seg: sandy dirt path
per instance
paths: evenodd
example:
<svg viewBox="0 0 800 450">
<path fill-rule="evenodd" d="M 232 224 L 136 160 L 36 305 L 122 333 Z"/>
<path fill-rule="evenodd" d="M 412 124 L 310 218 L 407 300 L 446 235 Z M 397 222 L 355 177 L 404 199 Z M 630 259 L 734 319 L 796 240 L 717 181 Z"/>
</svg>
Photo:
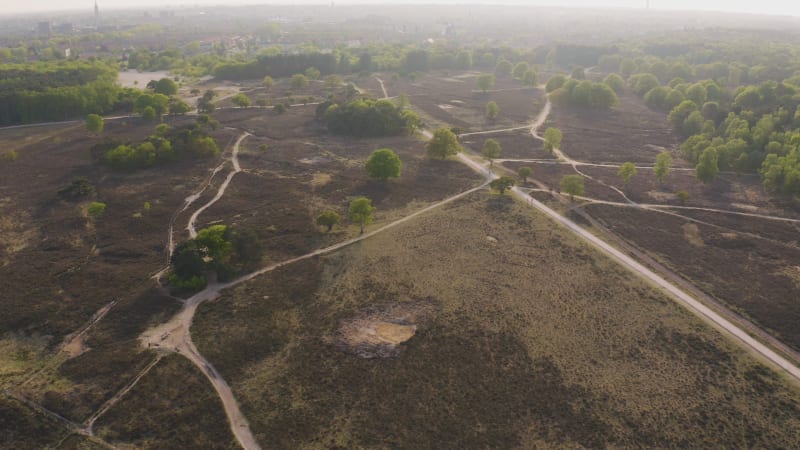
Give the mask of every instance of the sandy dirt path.
<svg viewBox="0 0 800 450">
<path fill-rule="evenodd" d="M 663 290 L 679 303 L 698 316 L 735 339 L 746 348 L 785 372 L 796 381 L 800 381 L 800 368 L 759 341 L 742 329 L 662 277 L 577 224 L 532 197 L 520 188 L 515 186 L 510 190 L 529 205 L 537 209 L 556 222 L 565 227 L 591 245 L 600 250 L 625 267 Z M 553 105 L 548 98 L 543 110 L 530 127 L 531 136 L 538 140 L 544 140 L 537 130 L 545 123 Z M 458 153 L 459 159 L 489 180 L 498 177 L 483 164 L 479 163 L 463 153 Z M 570 158 L 559 149 L 554 149 L 554 154 L 561 160 L 576 167 L 578 162 Z M 427 138 L 433 137 L 429 131 L 422 131 Z M 630 205 L 634 203 L 625 197 Z"/>
</svg>

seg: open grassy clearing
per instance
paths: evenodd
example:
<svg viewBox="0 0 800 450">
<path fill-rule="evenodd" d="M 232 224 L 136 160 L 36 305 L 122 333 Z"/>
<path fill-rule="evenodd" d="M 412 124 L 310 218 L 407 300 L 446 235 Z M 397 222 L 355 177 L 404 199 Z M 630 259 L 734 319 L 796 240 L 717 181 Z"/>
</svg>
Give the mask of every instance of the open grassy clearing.
<svg viewBox="0 0 800 450">
<path fill-rule="evenodd" d="M 411 105 L 439 121 L 461 128 L 465 131 L 477 131 L 494 128 L 503 128 L 524 125 L 532 120 L 545 103 L 545 99 L 541 90 L 523 87 L 520 82 L 506 78 L 499 78 L 493 91 L 487 93 L 473 92 L 476 87 L 475 77 L 456 77 L 439 74 L 430 74 L 412 83 L 405 79 L 394 81 L 384 78 L 389 94 L 393 96 L 403 94 L 408 95 Z M 485 108 L 488 101 L 495 101 L 501 110 L 497 120 L 488 120 L 485 116 Z"/>
<path fill-rule="evenodd" d="M 426 448 L 613 446 L 798 446 L 800 393 L 698 320 L 535 213 L 503 197 L 476 194 L 339 253 L 290 266 L 233 289 L 217 301 L 202 306 L 192 328 L 196 344 L 230 382 L 262 446 L 272 448 L 311 446 Z M 416 333 L 395 359 L 362 359 L 341 348 L 340 327 L 356 318 L 383 313 L 394 322 L 416 325 Z"/>
<path fill-rule="evenodd" d="M 631 94 L 626 94 L 619 97 L 620 104 L 610 111 L 597 111 L 558 107 L 554 108 L 553 113 L 547 125 L 561 129 L 564 136 L 562 148 L 573 159 L 581 161 L 602 162 L 617 162 L 652 163 L 659 151 L 676 149 L 680 143 L 678 135 L 668 121 L 666 114 L 650 110 L 642 101 Z M 676 160 L 675 167 L 688 165 Z"/>
<path fill-rule="evenodd" d="M 203 375 L 184 358 L 178 355 L 170 355 L 161 360 L 125 397 L 95 423 L 95 434 L 109 442 L 132 445 L 138 448 L 200 448 L 213 449 L 238 448 L 232 436 L 219 399 Z"/>
<path fill-rule="evenodd" d="M 800 265 L 800 249 L 797 245 L 797 229 L 794 225 L 774 223 L 752 218 L 733 218 L 711 213 L 699 214 L 693 211 L 685 215 L 728 228 L 720 229 L 659 213 L 600 205 L 589 205 L 585 209 L 613 231 L 635 245 L 653 253 L 675 271 L 684 275 L 700 288 L 752 320 L 794 349 L 800 349 L 800 335 L 796 326 L 800 317 L 800 307 L 796 300 L 800 295 L 800 285 L 795 277 L 796 267 Z M 771 240 L 753 238 L 744 234 L 738 230 L 757 234 Z"/>
</svg>

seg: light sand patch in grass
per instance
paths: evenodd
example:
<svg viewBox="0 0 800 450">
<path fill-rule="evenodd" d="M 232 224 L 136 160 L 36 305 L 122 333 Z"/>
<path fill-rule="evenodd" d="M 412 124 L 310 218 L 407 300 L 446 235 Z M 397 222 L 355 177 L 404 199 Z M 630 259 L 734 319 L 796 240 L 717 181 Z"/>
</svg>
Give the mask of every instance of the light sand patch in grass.
<svg viewBox="0 0 800 450">
<path fill-rule="evenodd" d="M 684 233 L 684 237 L 690 244 L 694 246 L 701 247 L 706 246 L 700 234 L 699 227 L 695 224 L 691 223 L 687 223 L 682 226 Z"/>
</svg>

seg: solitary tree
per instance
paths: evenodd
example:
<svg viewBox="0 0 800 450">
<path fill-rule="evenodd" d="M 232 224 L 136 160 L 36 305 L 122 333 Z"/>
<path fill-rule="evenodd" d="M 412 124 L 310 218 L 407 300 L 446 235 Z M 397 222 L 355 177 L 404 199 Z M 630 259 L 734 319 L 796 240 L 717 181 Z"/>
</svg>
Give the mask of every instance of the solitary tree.
<svg viewBox="0 0 800 450">
<path fill-rule="evenodd" d="M 682 203 L 680 204 L 685 204 L 688 199 L 690 198 L 690 194 L 686 191 L 678 191 L 676 194 L 676 198 Z"/>
<path fill-rule="evenodd" d="M 671 156 L 669 152 L 665 151 L 657 155 L 654 167 L 654 173 L 659 182 L 663 183 L 670 170 L 673 161 Z"/>
<path fill-rule="evenodd" d="M 487 103 L 485 115 L 486 115 L 487 119 L 491 120 L 495 120 L 498 116 L 500 111 L 499 107 L 495 101 L 491 101 Z"/>
<path fill-rule="evenodd" d="M 521 62 L 514 66 L 512 72 L 513 77 L 519 79 L 523 79 L 523 78 L 525 74 L 529 69 L 530 68 L 528 63 L 524 62 Z"/>
<path fill-rule="evenodd" d="M 494 139 L 487 139 L 484 144 L 482 151 L 484 158 L 490 161 L 490 167 L 493 167 L 493 163 L 494 159 L 499 158 L 502 152 L 502 148 L 499 142 Z"/>
<path fill-rule="evenodd" d="M 584 180 L 582 176 L 578 175 L 565 175 L 560 181 L 560 190 L 570 195 L 570 202 L 574 201 L 574 195 L 584 195 L 585 189 Z"/>
<path fill-rule="evenodd" d="M 495 190 L 497 190 L 502 196 L 505 191 L 509 189 L 515 185 L 515 181 L 514 178 L 507 176 L 502 176 L 502 177 L 495 179 L 490 182 L 490 187 Z"/>
<path fill-rule="evenodd" d="M 291 87 L 294 89 L 299 89 L 304 87 L 308 85 L 308 78 L 303 74 L 296 74 L 291 77 Z"/>
<path fill-rule="evenodd" d="M 525 167 L 520 167 L 518 170 L 518 174 L 521 179 L 523 184 L 527 184 L 527 178 L 532 175 L 533 171 L 530 167 L 524 166 Z"/>
<path fill-rule="evenodd" d="M 537 72 L 531 69 L 528 69 L 523 76 L 522 80 L 525 85 L 530 86 L 536 86 L 538 83 L 538 76 Z"/>
<path fill-rule="evenodd" d="M 454 155 L 463 150 L 457 139 L 456 135 L 451 130 L 444 128 L 440 128 L 435 131 L 433 136 L 426 145 L 426 149 L 429 156 L 435 158 L 444 159 L 449 156 Z"/>
<path fill-rule="evenodd" d="M 696 167 L 696 178 L 705 184 L 714 180 L 719 173 L 718 162 L 718 155 L 716 149 L 709 147 L 701 154 L 699 161 Z"/>
<path fill-rule="evenodd" d="M 86 119 L 86 125 L 87 131 L 93 134 L 97 135 L 103 132 L 104 126 L 104 119 L 100 116 L 96 114 L 89 114 Z"/>
<path fill-rule="evenodd" d="M 178 90 L 177 84 L 171 79 L 166 77 L 157 81 L 155 85 L 154 90 L 156 92 L 167 96 L 171 96 L 176 94 Z"/>
<path fill-rule="evenodd" d="M 95 218 L 99 217 L 103 215 L 106 209 L 106 204 L 101 202 L 91 202 L 87 208 L 87 212 L 90 217 Z"/>
<path fill-rule="evenodd" d="M 275 83 L 274 79 L 270 76 L 265 76 L 263 80 L 262 79 L 262 84 L 266 89 L 268 91 L 273 87 Z"/>
<path fill-rule="evenodd" d="M 319 215 L 316 220 L 316 225 L 327 227 L 327 232 L 331 231 L 333 226 L 339 223 L 341 219 L 338 213 L 332 210 L 326 210 Z"/>
<path fill-rule="evenodd" d="M 237 106 L 244 108 L 250 107 L 252 103 L 249 97 L 242 93 L 234 95 L 231 99 L 232 103 Z"/>
<path fill-rule="evenodd" d="M 349 219 L 360 225 L 360 231 L 363 235 L 365 225 L 372 223 L 375 209 L 372 205 L 371 200 L 365 197 L 357 197 L 351 201 L 349 208 Z"/>
<path fill-rule="evenodd" d="M 481 74 L 477 79 L 477 85 L 479 89 L 485 93 L 486 92 L 494 87 L 495 81 L 495 74 Z"/>
<path fill-rule="evenodd" d="M 385 148 L 383 149 L 375 150 L 368 159 L 365 166 L 368 175 L 373 178 L 383 181 L 385 181 L 389 178 L 396 178 L 400 176 L 402 167 L 402 163 L 398 155 L 391 149 Z"/>
<path fill-rule="evenodd" d="M 544 148 L 552 153 L 554 149 L 556 149 L 560 147 L 563 137 L 562 132 L 557 128 L 548 128 L 544 134 Z"/>
<path fill-rule="evenodd" d="M 618 174 L 623 181 L 623 185 L 627 186 L 633 176 L 637 173 L 637 169 L 634 164 L 630 162 L 625 162 L 627 163 L 622 164 L 619 169 Z"/>
</svg>

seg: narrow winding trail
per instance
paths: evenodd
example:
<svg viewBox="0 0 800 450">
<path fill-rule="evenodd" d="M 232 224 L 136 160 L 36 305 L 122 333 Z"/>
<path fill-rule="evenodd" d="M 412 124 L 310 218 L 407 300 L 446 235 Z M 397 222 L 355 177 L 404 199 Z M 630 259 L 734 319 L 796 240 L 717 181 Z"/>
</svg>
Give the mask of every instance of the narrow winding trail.
<svg viewBox="0 0 800 450">
<path fill-rule="evenodd" d="M 249 450 L 260 448 L 251 431 L 248 423 L 241 411 L 230 387 L 213 365 L 198 351 L 192 340 L 190 331 L 193 319 L 198 307 L 205 301 L 216 299 L 222 290 L 231 288 L 282 267 L 307 259 L 333 252 L 361 241 L 388 230 L 413 219 L 420 215 L 487 187 L 485 182 L 479 186 L 460 193 L 428 206 L 382 227 L 349 240 L 288 260 L 273 264 L 229 282 L 209 284 L 206 288 L 185 300 L 183 308 L 170 321 L 145 331 L 140 337 L 142 345 L 150 349 L 180 353 L 197 366 L 211 383 L 222 402 L 233 433 L 242 447 Z M 232 152 L 231 160 L 233 168 L 213 198 L 193 212 L 186 227 L 191 237 L 197 236 L 195 225 L 200 214 L 220 199 L 224 194 L 234 176 L 242 170 L 238 160 L 238 153 L 241 142 L 251 134 L 244 132 L 235 143 Z M 183 207 L 179 213 L 187 210 L 209 185 L 210 178 L 199 192 L 187 198 Z M 222 169 L 224 163 L 216 168 L 212 177 Z M 118 394 L 120 398 L 129 388 Z M 108 408 L 104 408 L 98 416 Z M 170 241 L 172 231 L 170 226 Z"/>
<path fill-rule="evenodd" d="M 242 171 L 238 158 L 239 147 L 242 141 L 251 134 L 246 132 L 241 135 L 233 146 L 231 160 L 233 166 L 233 170 L 229 174 L 218 190 L 215 196 L 205 204 L 199 208 L 191 215 L 186 228 L 189 233 L 191 238 L 195 238 L 197 234 L 195 226 L 197 219 L 199 215 L 218 201 L 224 194 L 234 176 Z M 197 197 L 188 199 L 185 209 L 200 195 L 196 193 Z M 214 170 L 219 170 L 219 166 L 218 168 Z"/>
</svg>

